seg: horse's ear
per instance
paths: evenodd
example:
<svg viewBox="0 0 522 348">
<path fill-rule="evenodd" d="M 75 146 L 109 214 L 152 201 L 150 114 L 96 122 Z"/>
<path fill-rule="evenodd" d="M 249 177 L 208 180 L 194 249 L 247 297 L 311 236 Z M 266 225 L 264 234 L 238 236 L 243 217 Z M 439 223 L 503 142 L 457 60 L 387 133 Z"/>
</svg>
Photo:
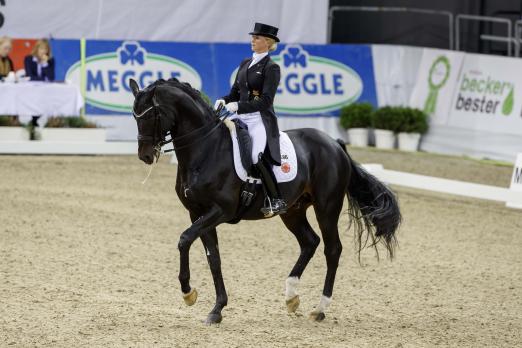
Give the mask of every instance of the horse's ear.
<svg viewBox="0 0 522 348">
<path fill-rule="evenodd" d="M 133 79 L 131 78 L 129 81 L 129 85 L 131 89 L 134 96 L 136 97 L 136 96 L 140 90 L 139 87 L 138 83 Z"/>
</svg>

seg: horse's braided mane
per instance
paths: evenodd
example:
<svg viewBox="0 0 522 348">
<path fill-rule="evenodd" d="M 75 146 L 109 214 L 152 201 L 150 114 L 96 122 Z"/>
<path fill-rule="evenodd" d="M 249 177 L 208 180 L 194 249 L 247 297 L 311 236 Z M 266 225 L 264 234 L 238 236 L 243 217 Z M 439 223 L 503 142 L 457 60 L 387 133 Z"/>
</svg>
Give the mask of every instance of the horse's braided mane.
<svg viewBox="0 0 522 348">
<path fill-rule="evenodd" d="M 200 91 L 194 88 L 187 82 L 182 82 L 175 78 L 171 78 L 168 80 L 160 79 L 156 81 L 148 87 L 154 87 L 160 85 L 166 85 L 181 89 L 183 91 L 187 94 L 198 104 L 206 111 L 206 115 L 209 116 L 214 114 L 214 112 L 210 105 L 202 98 Z"/>
</svg>

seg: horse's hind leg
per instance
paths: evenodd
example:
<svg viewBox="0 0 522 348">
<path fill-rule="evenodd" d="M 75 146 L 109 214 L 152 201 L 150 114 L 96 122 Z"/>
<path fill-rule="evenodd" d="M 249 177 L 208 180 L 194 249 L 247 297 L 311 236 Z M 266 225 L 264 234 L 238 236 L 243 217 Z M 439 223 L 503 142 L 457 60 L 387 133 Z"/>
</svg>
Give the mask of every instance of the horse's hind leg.
<svg viewBox="0 0 522 348">
<path fill-rule="evenodd" d="M 339 216 L 343 205 L 344 193 L 342 197 L 336 198 L 329 197 L 329 199 L 322 202 L 315 202 L 314 207 L 318 223 L 322 234 L 324 245 L 324 252 L 327 265 L 327 269 L 322 296 L 318 305 L 310 315 L 310 318 L 317 321 L 322 321 L 325 317 L 324 313 L 331 301 L 334 283 L 339 260 L 342 250 L 342 246 L 338 232 L 338 224 Z"/>
<path fill-rule="evenodd" d="M 286 226 L 295 236 L 298 241 L 301 250 L 300 255 L 297 261 L 286 280 L 286 302 L 288 312 L 295 312 L 299 305 L 299 297 L 297 291 L 297 287 L 301 276 L 320 242 L 320 239 L 310 225 L 306 217 L 306 209 L 309 205 L 302 205 L 299 209 L 292 209 L 286 214 L 280 216 Z"/>
</svg>

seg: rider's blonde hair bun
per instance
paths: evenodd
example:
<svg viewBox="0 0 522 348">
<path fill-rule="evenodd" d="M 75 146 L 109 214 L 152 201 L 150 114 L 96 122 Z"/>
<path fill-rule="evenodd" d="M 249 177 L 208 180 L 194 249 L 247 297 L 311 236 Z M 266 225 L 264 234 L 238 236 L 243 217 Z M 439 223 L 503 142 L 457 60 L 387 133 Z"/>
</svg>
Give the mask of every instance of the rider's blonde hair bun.
<svg viewBox="0 0 522 348">
<path fill-rule="evenodd" d="M 274 39 L 266 37 L 265 38 L 269 45 L 269 52 L 272 52 L 276 50 L 277 48 L 277 43 Z"/>
</svg>

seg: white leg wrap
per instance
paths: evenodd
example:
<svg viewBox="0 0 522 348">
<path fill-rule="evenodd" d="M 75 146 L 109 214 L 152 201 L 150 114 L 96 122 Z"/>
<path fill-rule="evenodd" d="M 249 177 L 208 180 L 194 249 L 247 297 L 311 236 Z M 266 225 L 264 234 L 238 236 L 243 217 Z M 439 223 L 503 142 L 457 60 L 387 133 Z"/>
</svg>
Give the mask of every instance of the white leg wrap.
<svg viewBox="0 0 522 348">
<path fill-rule="evenodd" d="M 285 292 L 287 300 L 291 299 L 298 295 L 297 291 L 297 287 L 299 283 L 299 278 L 297 277 L 288 277 L 286 280 L 286 292 Z"/>
<path fill-rule="evenodd" d="M 327 297 L 323 295 L 322 295 L 319 303 L 315 310 L 315 312 L 324 313 L 332 301 L 332 299 L 331 297 Z"/>
</svg>

